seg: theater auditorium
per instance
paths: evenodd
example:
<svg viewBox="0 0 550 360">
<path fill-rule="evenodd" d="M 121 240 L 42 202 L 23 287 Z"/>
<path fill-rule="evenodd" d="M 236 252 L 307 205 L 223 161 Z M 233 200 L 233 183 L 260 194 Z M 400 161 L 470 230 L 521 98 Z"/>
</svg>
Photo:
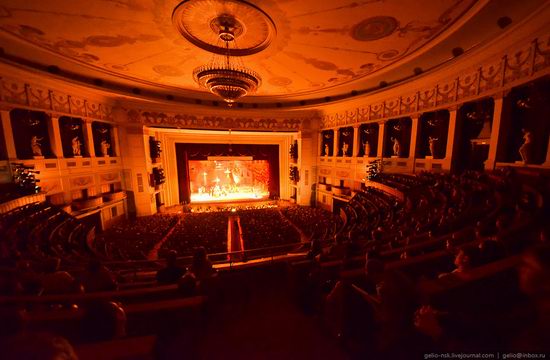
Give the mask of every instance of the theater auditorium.
<svg viewBox="0 0 550 360">
<path fill-rule="evenodd" d="M 0 359 L 102 359 L 361 359 L 544 358 L 550 354 L 550 0 L 533 0 L 0 0 Z"/>
</svg>

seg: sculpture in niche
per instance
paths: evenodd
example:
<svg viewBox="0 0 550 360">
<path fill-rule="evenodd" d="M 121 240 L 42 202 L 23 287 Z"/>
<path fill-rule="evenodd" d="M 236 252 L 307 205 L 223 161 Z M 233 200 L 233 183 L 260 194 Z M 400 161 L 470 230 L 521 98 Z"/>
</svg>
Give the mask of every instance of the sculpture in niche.
<svg viewBox="0 0 550 360">
<path fill-rule="evenodd" d="M 398 140 L 394 137 L 391 137 L 391 141 L 393 142 L 393 156 L 395 156 L 399 157 L 401 154 L 400 144 Z"/>
<path fill-rule="evenodd" d="M 369 157 L 370 155 L 370 144 L 368 140 L 366 142 L 365 140 L 364 147 L 364 156 Z"/>
<path fill-rule="evenodd" d="M 111 146 L 106 140 L 103 140 L 101 143 L 101 152 L 104 157 L 108 157 L 109 155 L 108 151 Z"/>
<path fill-rule="evenodd" d="M 430 156 L 434 157 L 435 151 L 435 142 L 439 139 L 431 136 L 430 135 L 428 139 Z"/>
<path fill-rule="evenodd" d="M 325 144 L 324 149 L 325 152 L 324 153 L 325 156 L 328 156 L 329 154 L 329 148 L 328 144 Z"/>
<path fill-rule="evenodd" d="M 31 145 L 32 151 L 34 156 L 39 156 L 39 157 L 43 156 L 41 148 L 41 145 L 40 141 L 44 139 L 37 136 L 33 136 L 31 139 Z"/>
<path fill-rule="evenodd" d="M 81 156 L 81 146 L 82 144 L 78 136 L 75 136 L 72 140 L 72 148 L 73 156 Z"/>
<path fill-rule="evenodd" d="M 349 145 L 345 142 L 343 142 L 342 149 L 342 156 L 346 156 L 349 154 L 347 154 L 349 149 Z"/>
<path fill-rule="evenodd" d="M 532 142 L 532 133 L 526 129 L 522 129 L 523 137 L 523 143 L 520 147 L 519 149 L 519 153 L 521 157 L 524 164 L 528 164 L 531 162 Z"/>
</svg>

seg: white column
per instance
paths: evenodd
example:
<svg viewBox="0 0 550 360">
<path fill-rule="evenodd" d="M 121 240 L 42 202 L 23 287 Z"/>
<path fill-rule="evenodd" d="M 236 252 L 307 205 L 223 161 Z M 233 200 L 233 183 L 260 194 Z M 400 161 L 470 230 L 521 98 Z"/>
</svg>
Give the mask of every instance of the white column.
<svg viewBox="0 0 550 360">
<path fill-rule="evenodd" d="M 353 135 L 353 148 L 352 157 L 356 157 L 359 156 L 359 151 L 361 147 L 359 134 L 360 136 L 359 128 L 359 124 L 355 124 L 353 127 L 354 134 Z"/>
<path fill-rule="evenodd" d="M 16 146 L 15 147 L 14 135 L 12 130 L 11 123 L 10 112 L 6 110 L 1 110 L 0 113 L 3 133 L 6 146 L 7 157 L 10 161 L 17 159 Z"/>
<path fill-rule="evenodd" d="M 455 143 L 456 131 L 457 109 L 456 107 L 452 109 L 449 109 L 449 118 L 446 150 L 444 160 L 452 160 L 454 144 Z"/>
<path fill-rule="evenodd" d="M 494 98 L 494 108 L 489 147 L 488 157 L 485 162 L 484 166 L 486 170 L 493 170 L 496 164 L 497 150 L 502 119 L 503 115 L 504 96 L 500 95 Z"/>
<path fill-rule="evenodd" d="M 334 136 L 333 141 L 333 155 L 335 158 L 338 154 L 339 150 L 339 133 L 338 129 L 334 129 L 333 132 Z"/>
<path fill-rule="evenodd" d="M 85 119 L 83 129 L 86 145 L 88 151 L 89 157 L 94 158 L 96 157 L 94 144 L 93 137 L 92 125 L 92 121 L 88 119 Z"/>
<path fill-rule="evenodd" d="M 59 115 L 51 115 L 48 124 L 48 134 L 49 134 L 51 150 L 56 158 L 63 158 L 64 156 L 59 124 Z"/>
<path fill-rule="evenodd" d="M 322 131 L 319 131 L 318 136 L 318 150 L 317 148 L 318 156 L 320 157 L 322 156 L 323 146 L 323 135 Z"/>
<path fill-rule="evenodd" d="M 411 135 L 409 152 L 409 156 L 408 158 L 414 161 L 416 157 L 416 150 L 418 134 L 419 120 L 419 114 L 416 114 L 411 117 L 412 122 L 411 133 Z"/>
<path fill-rule="evenodd" d="M 381 122 L 379 123 L 378 134 L 377 154 L 377 157 L 382 158 L 383 156 L 384 145 L 385 131 L 385 122 Z"/>
<path fill-rule="evenodd" d="M 119 135 L 118 126 L 113 126 L 112 129 L 112 143 L 114 146 L 113 152 L 113 156 L 120 156 L 120 148 Z"/>
</svg>

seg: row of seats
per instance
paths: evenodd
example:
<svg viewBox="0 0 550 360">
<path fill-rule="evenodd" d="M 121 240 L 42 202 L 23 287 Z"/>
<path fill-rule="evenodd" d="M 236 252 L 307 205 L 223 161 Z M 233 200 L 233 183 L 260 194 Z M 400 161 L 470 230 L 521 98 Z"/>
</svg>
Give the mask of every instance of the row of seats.
<svg viewBox="0 0 550 360">
<path fill-rule="evenodd" d="M 312 261 L 300 261 L 291 265 L 296 293 L 304 309 L 319 312 L 329 330 L 352 346 L 362 356 L 382 356 L 397 358 L 436 348 L 447 349 L 446 339 L 460 342 L 460 349 L 490 347 L 517 335 L 519 329 L 504 334 L 501 330 L 503 314 L 520 309 L 520 289 L 516 275 L 519 254 L 540 241 L 548 241 L 547 236 L 537 237 L 541 212 L 529 199 L 540 195 L 525 196 L 520 179 L 507 172 L 489 174 L 469 172 L 460 176 L 426 173 L 415 176 L 394 174 L 383 178 L 382 182 L 404 192 L 405 202 L 391 206 L 395 199 L 380 200 L 384 195 L 367 188 L 355 196 L 344 210 L 348 234 L 321 249 L 321 256 Z M 444 332 L 424 349 L 417 338 L 429 332 L 423 323 L 429 315 Z M 457 322 L 463 315 L 468 321 L 457 325 L 462 337 L 457 337 L 444 321 L 441 313 Z M 355 253 L 331 251 L 342 244 L 355 249 Z M 482 315 L 483 323 L 475 320 Z"/>
</svg>

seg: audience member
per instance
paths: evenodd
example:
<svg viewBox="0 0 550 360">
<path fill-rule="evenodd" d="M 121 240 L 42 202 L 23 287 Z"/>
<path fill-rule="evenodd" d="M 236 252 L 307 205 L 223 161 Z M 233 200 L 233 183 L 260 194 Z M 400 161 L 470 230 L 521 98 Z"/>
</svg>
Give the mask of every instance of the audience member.
<svg viewBox="0 0 550 360">
<path fill-rule="evenodd" d="M 198 247 L 195 251 L 192 264 L 190 270 L 190 272 L 194 274 L 195 278 L 199 281 L 201 281 L 213 275 L 215 271 L 210 260 L 208 259 L 206 249 L 203 247 Z"/>
<path fill-rule="evenodd" d="M 45 333 L 22 333 L 8 340 L 2 348 L 2 359 L 7 360 L 79 360 L 72 346 L 65 338 L 51 334 Z"/>
<path fill-rule="evenodd" d="M 195 275 L 191 272 L 187 271 L 178 281 L 178 288 L 182 296 L 191 296 L 195 295 L 197 286 L 197 279 Z"/>
<path fill-rule="evenodd" d="M 511 350 L 548 351 L 548 347 L 550 343 L 550 246 L 544 244 L 532 248 L 525 252 L 522 258 L 522 262 L 519 269 L 519 285 L 522 292 L 527 295 L 534 310 L 533 316 L 529 319 L 521 319 L 528 322 L 521 324 L 522 331 L 515 341 Z"/>
<path fill-rule="evenodd" d="M 59 270 L 60 264 L 60 258 L 55 258 L 45 263 L 45 274 L 42 278 L 43 295 L 63 294 L 79 292 L 80 290 L 73 276 L 68 273 L 69 272 Z"/>
<path fill-rule="evenodd" d="M 166 258 L 166 266 L 158 271 L 156 275 L 157 282 L 164 284 L 176 283 L 183 275 L 185 273 L 185 269 L 177 265 L 177 251 L 172 250 L 167 253 Z"/>
<path fill-rule="evenodd" d="M 85 312 L 81 322 L 81 333 L 84 340 L 89 342 L 106 341 L 124 337 L 126 334 L 126 315 L 124 309 L 117 303 L 110 301 L 99 301 L 87 305 L 84 310 Z"/>
<path fill-rule="evenodd" d="M 471 246 L 462 246 L 459 250 L 454 260 L 454 264 L 456 268 L 450 273 L 443 273 L 439 275 L 440 278 L 451 274 L 455 274 L 455 275 L 464 273 L 479 265 L 479 248 Z"/>
<path fill-rule="evenodd" d="M 117 289 L 117 282 L 114 275 L 97 259 L 91 259 L 88 265 L 87 272 L 83 275 L 82 283 L 86 292 L 112 291 Z"/>
</svg>

